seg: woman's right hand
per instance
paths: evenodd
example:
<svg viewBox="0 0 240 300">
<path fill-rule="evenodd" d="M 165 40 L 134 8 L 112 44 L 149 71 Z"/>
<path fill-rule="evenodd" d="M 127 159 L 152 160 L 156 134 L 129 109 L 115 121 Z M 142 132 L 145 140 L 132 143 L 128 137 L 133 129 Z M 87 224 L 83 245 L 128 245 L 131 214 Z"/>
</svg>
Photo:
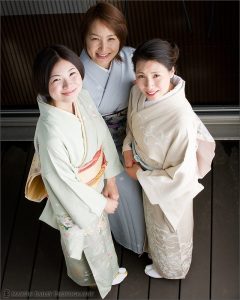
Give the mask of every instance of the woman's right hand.
<svg viewBox="0 0 240 300">
<path fill-rule="evenodd" d="M 124 159 L 125 167 L 128 168 L 132 167 L 135 162 L 133 155 L 133 154 L 132 150 L 126 150 L 128 151 L 124 151 L 123 154 Z"/>
<path fill-rule="evenodd" d="M 107 199 L 106 197 L 107 201 L 106 205 L 104 209 L 108 214 L 113 214 L 117 208 L 119 203 L 118 202 L 117 200 L 111 199 L 107 197 Z"/>
</svg>

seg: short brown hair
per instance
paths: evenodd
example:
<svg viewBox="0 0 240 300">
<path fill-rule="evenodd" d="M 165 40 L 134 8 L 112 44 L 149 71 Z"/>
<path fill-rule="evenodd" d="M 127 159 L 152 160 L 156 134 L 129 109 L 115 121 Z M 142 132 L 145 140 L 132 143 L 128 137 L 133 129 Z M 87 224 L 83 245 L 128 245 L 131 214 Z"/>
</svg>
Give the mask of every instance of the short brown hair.
<svg viewBox="0 0 240 300">
<path fill-rule="evenodd" d="M 49 87 L 49 80 L 52 70 L 54 66 L 59 60 L 63 59 L 68 61 L 74 65 L 78 70 L 83 80 L 85 71 L 84 72 L 84 67 L 78 55 L 74 52 L 65 46 L 56 44 L 44 48 L 38 52 L 35 58 L 33 65 L 33 81 L 34 87 L 37 93 L 45 96 L 48 100 L 50 99 L 49 90 L 48 85 Z"/>
<path fill-rule="evenodd" d="M 114 32 L 119 40 L 120 43 L 119 52 L 125 44 L 126 43 L 127 33 L 128 35 L 126 20 L 122 12 L 117 8 L 109 3 L 100 2 L 95 5 L 89 8 L 84 17 L 81 29 L 81 35 L 83 47 L 86 48 L 86 43 L 85 43 L 88 32 L 90 27 L 95 20 L 99 20 L 103 22 L 109 28 L 114 31 Z M 117 58 L 120 59 L 120 57 Z"/>
</svg>

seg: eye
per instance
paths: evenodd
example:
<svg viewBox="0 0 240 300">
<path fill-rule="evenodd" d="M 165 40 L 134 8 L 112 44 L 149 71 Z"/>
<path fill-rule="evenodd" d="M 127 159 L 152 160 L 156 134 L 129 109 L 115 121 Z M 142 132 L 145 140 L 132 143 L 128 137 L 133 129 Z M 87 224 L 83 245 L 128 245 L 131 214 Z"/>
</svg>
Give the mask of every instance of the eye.
<svg viewBox="0 0 240 300">
<path fill-rule="evenodd" d="M 78 74 L 76 73 L 78 72 L 74 71 L 70 73 L 70 76 Z"/>
<path fill-rule="evenodd" d="M 90 40 L 93 41 L 98 41 L 100 39 L 96 37 L 91 37 Z"/>
<path fill-rule="evenodd" d="M 137 75 L 137 79 L 141 79 L 144 78 L 144 75 Z"/>
<path fill-rule="evenodd" d="M 159 74 L 155 74 L 154 73 L 153 78 L 157 78 L 161 76 Z"/>
<path fill-rule="evenodd" d="M 113 41 L 117 40 L 113 37 L 112 37 L 107 40 L 111 41 Z"/>
<path fill-rule="evenodd" d="M 57 78 L 53 79 L 51 83 L 52 83 L 52 84 L 57 82 L 61 80 L 60 78 Z"/>
</svg>

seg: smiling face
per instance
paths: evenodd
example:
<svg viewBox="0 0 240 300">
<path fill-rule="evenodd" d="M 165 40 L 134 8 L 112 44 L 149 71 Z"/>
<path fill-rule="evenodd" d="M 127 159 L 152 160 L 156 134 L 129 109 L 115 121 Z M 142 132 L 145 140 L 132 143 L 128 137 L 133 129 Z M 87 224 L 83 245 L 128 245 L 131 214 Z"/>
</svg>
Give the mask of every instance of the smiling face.
<svg viewBox="0 0 240 300">
<path fill-rule="evenodd" d="M 174 74 L 174 67 L 170 71 L 162 64 L 156 61 L 151 60 L 147 61 L 143 60 L 139 60 L 136 65 L 136 83 L 142 93 L 146 96 L 148 100 L 155 100 L 166 94 L 171 88 L 171 83 L 170 81 Z"/>
<path fill-rule="evenodd" d="M 57 107 L 62 108 L 66 110 L 67 108 L 72 106 L 72 103 L 76 101 L 78 95 L 81 90 L 82 86 L 82 78 L 77 68 L 73 64 L 66 60 L 60 59 L 54 66 L 52 70 L 50 75 L 48 89 L 49 87 L 49 94 L 52 100 L 51 102 Z"/>
<path fill-rule="evenodd" d="M 91 25 L 89 29 L 88 33 L 86 37 L 86 49 L 88 54 L 93 61 L 100 66 L 104 68 L 108 69 L 112 61 L 119 52 L 120 42 L 115 33 L 102 22 L 99 20 L 95 20 Z"/>
</svg>

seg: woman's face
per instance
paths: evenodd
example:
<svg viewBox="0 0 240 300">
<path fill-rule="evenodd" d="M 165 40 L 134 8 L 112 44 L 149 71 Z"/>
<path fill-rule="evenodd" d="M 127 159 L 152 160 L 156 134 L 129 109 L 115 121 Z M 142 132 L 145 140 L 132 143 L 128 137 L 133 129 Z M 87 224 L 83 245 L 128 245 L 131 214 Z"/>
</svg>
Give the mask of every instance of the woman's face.
<svg viewBox="0 0 240 300">
<path fill-rule="evenodd" d="M 97 64 L 102 67 L 108 69 L 110 66 L 111 62 L 119 52 L 120 42 L 115 33 L 100 20 L 95 20 L 91 25 L 89 29 L 88 33 L 86 37 L 86 50 L 91 59 Z"/>
<path fill-rule="evenodd" d="M 136 63 L 136 83 L 140 90 L 145 95 L 147 99 L 151 100 L 155 100 L 166 94 L 170 89 L 171 85 L 170 81 L 174 74 L 174 67 L 170 71 L 162 64 L 156 61 L 149 60 L 149 61 L 141 60 Z"/>
<path fill-rule="evenodd" d="M 72 102 L 76 101 L 78 95 L 81 90 L 82 86 L 82 78 L 77 68 L 70 62 L 66 60 L 60 59 L 54 66 L 50 75 L 48 89 L 49 87 L 49 94 L 55 105 L 56 106 L 67 105 L 72 104 Z"/>
</svg>

